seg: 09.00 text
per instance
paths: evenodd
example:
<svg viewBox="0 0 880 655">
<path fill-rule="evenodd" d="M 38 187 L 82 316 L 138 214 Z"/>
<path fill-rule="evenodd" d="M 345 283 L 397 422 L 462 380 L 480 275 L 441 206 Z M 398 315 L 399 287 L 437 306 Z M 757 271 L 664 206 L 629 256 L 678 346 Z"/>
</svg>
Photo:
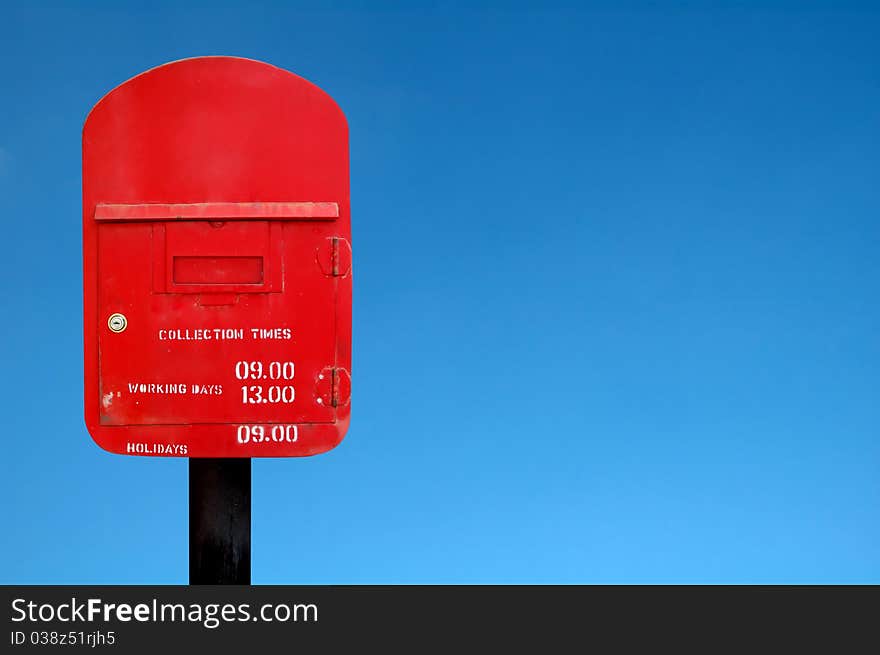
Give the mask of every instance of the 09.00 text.
<svg viewBox="0 0 880 655">
<path fill-rule="evenodd" d="M 241 444 L 254 443 L 295 443 L 298 438 L 298 426 L 294 425 L 272 425 L 267 434 L 267 426 L 259 425 L 239 425 L 237 428 L 237 442 Z"/>
</svg>

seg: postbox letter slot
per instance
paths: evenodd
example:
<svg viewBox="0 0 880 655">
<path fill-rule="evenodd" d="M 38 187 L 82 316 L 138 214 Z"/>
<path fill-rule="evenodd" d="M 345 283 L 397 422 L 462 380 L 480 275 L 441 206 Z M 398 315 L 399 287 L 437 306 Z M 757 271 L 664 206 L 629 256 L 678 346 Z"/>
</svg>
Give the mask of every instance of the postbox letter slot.
<svg viewBox="0 0 880 655">
<path fill-rule="evenodd" d="M 273 293 L 283 291 L 282 272 L 283 224 L 278 221 L 250 221 L 230 220 L 220 222 L 196 221 L 157 221 L 152 223 L 152 250 L 153 290 L 157 293 L 189 294 L 234 293 Z M 103 229 L 134 229 L 135 223 L 122 224 L 104 223 Z"/>
<path fill-rule="evenodd" d="M 263 284 L 263 257 L 220 257 L 198 256 L 174 256 L 173 261 L 173 284 L 216 284 L 220 285 L 237 284 Z"/>
</svg>

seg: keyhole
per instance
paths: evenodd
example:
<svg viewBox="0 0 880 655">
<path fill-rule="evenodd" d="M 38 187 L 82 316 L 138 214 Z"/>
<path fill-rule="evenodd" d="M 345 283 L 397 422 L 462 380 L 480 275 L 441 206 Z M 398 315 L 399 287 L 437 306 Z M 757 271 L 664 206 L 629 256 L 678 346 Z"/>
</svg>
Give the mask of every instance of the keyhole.
<svg viewBox="0 0 880 655">
<path fill-rule="evenodd" d="M 115 333 L 119 333 L 125 330 L 127 326 L 127 320 L 125 316 L 119 313 L 113 313 L 108 319 L 108 326 L 111 331 Z"/>
</svg>

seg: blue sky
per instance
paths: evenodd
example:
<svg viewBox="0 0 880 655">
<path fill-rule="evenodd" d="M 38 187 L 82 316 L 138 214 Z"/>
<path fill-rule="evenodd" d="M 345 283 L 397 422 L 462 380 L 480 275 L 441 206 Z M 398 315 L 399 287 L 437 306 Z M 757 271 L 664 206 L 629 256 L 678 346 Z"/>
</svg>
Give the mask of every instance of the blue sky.
<svg viewBox="0 0 880 655">
<path fill-rule="evenodd" d="M 87 111 L 106 91 L 142 70 L 182 57 L 217 53 L 253 57 L 291 70 L 325 88 L 345 110 L 350 124 L 355 287 L 352 427 L 344 443 L 327 456 L 253 462 L 253 579 L 254 583 L 639 582 L 747 583 L 880 582 L 880 310 L 880 184 L 880 15 L 876 6 L 848 3 L 671 3 L 487 5 L 346 3 L 326 5 L 150 3 L 6 4 L 0 28 L 0 197 L 6 254 L 0 261 L 6 312 L 0 348 L 5 448 L 0 478 L 7 529 L 0 543 L 4 583 L 185 583 L 187 579 L 186 460 L 113 456 L 94 446 L 82 422 L 80 130 Z"/>
</svg>

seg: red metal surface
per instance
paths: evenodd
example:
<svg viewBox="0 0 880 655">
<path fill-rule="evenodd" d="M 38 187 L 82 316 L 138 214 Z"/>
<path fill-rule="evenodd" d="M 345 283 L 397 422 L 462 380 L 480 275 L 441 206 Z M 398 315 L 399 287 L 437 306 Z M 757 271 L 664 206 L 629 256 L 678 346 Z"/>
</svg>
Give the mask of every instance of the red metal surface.
<svg viewBox="0 0 880 655">
<path fill-rule="evenodd" d="M 336 219 L 339 215 L 338 203 L 332 202 L 264 202 L 262 203 L 191 203 L 169 204 L 157 203 L 135 204 L 98 204 L 95 209 L 94 217 L 96 221 L 113 220 L 128 221 L 151 220 L 205 220 L 212 221 L 232 219 L 238 220 L 257 219 L 289 220 L 300 219 Z"/>
<path fill-rule="evenodd" d="M 210 457 L 304 456 L 325 452 L 341 442 L 350 421 L 351 263 L 347 125 L 339 107 L 321 89 L 288 72 L 254 60 L 211 56 L 175 62 L 147 71 L 112 90 L 91 110 L 83 130 L 83 227 L 86 426 L 97 444 L 121 454 Z"/>
</svg>

